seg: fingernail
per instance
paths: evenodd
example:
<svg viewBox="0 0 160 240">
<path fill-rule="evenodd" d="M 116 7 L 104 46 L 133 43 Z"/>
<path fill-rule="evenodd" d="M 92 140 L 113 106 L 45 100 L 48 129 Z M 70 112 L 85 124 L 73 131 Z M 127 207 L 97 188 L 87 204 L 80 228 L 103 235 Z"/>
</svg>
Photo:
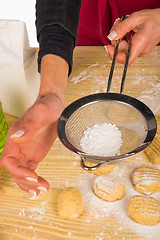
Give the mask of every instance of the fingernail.
<svg viewBox="0 0 160 240">
<path fill-rule="evenodd" d="M 44 187 L 41 186 L 37 187 L 38 190 L 47 192 L 47 189 Z"/>
<path fill-rule="evenodd" d="M 108 53 L 108 49 L 106 45 L 104 47 L 107 53 Z"/>
<path fill-rule="evenodd" d="M 25 179 L 30 182 L 39 182 L 34 178 L 30 177 L 26 177 Z"/>
<path fill-rule="evenodd" d="M 31 190 L 27 191 L 34 196 L 37 196 L 37 193 L 35 191 Z"/>
<path fill-rule="evenodd" d="M 24 130 L 19 130 L 12 135 L 11 136 L 10 138 L 18 138 L 22 136 L 25 132 Z"/>
<path fill-rule="evenodd" d="M 119 18 L 117 18 L 114 23 L 113 26 L 115 26 L 116 22 L 121 19 Z"/>
<path fill-rule="evenodd" d="M 113 40 L 117 35 L 118 34 L 114 31 L 113 31 L 107 36 L 109 40 Z"/>
</svg>

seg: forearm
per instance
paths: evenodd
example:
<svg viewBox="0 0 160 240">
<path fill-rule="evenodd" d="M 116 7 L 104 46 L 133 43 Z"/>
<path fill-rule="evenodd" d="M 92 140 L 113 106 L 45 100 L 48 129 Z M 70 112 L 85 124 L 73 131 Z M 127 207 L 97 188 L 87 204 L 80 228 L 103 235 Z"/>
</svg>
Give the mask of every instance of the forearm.
<svg viewBox="0 0 160 240">
<path fill-rule="evenodd" d="M 43 57 L 41 63 L 41 83 L 39 93 L 39 97 L 44 96 L 48 94 L 54 94 L 62 100 L 64 104 L 65 98 L 65 94 L 66 84 L 68 76 L 69 67 L 67 62 L 62 58 L 58 56 L 52 54 L 48 54 Z"/>
<path fill-rule="evenodd" d="M 67 62 L 69 66 L 69 70 L 68 74 L 70 74 L 72 69 L 72 61 L 73 51 L 75 44 L 75 39 L 69 32 L 59 25 L 57 24 L 52 24 L 54 25 L 47 26 L 43 28 L 39 35 L 39 48 L 38 61 L 38 65 L 39 73 L 41 70 L 41 60 L 43 57 L 44 56 L 50 54 L 56 55 L 62 58 Z"/>
</svg>

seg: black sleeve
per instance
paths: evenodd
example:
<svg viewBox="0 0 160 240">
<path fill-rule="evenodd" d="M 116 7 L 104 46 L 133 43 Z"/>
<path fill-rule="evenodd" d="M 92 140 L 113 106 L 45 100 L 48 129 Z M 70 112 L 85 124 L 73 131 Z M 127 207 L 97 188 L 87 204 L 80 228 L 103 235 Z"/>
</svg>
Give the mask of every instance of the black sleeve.
<svg viewBox="0 0 160 240">
<path fill-rule="evenodd" d="M 63 58 L 69 65 L 69 76 L 72 70 L 72 60 L 74 45 L 74 37 L 66 30 L 62 27 L 56 24 L 49 26 L 43 28 L 39 35 L 39 44 L 38 63 L 38 70 L 40 73 L 40 69 L 41 61 L 42 57 L 47 54 L 53 54 Z"/>
<path fill-rule="evenodd" d="M 39 53 L 38 60 L 39 72 L 40 70 L 40 65 L 41 59 L 44 55 L 49 54 L 53 54 L 57 55 L 61 57 L 67 61 L 69 65 L 69 75 L 72 68 L 72 62 L 73 50 L 76 44 L 78 27 L 79 15 L 81 3 L 81 0 L 36 0 L 36 20 L 37 38 L 39 42 Z"/>
<path fill-rule="evenodd" d="M 39 36 L 40 31 L 46 26 L 54 24 L 58 24 L 64 28 L 72 35 L 76 38 L 77 36 L 78 23 L 79 19 L 79 15 L 81 4 L 81 0 L 36 0 L 36 20 L 37 36 Z"/>
</svg>

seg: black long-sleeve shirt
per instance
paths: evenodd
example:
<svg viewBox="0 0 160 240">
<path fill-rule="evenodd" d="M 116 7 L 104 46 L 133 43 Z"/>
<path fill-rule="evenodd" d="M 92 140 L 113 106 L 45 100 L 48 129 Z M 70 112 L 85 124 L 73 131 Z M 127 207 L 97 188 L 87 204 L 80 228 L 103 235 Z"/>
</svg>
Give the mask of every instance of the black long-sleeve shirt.
<svg viewBox="0 0 160 240">
<path fill-rule="evenodd" d="M 78 27 L 79 15 L 81 4 L 81 0 L 36 0 L 36 18 L 37 38 L 39 43 L 38 66 L 40 72 L 40 65 L 42 57 L 47 54 L 53 54 L 61 57 L 68 62 L 69 66 L 69 75 L 72 69 L 72 64 L 73 50 L 76 44 Z"/>
</svg>

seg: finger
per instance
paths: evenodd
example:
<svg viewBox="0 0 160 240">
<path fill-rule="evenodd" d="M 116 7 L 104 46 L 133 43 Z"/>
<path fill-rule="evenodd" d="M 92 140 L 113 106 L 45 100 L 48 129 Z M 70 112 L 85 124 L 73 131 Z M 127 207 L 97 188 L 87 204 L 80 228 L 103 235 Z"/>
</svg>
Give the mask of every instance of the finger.
<svg viewBox="0 0 160 240">
<path fill-rule="evenodd" d="M 39 163 L 40 162 L 36 162 L 32 160 L 31 160 L 27 162 L 27 167 L 32 170 L 36 170 L 37 167 Z"/>
<path fill-rule="evenodd" d="M 25 184 L 24 184 L 19 180 L 15 179 L 16 184 L 21 188 L 19 189 L 23 189 L 22 190 L 32 194 L 33 195 L 37 196 L 40 192 L 41 191 L 35 188 L 30 187 Z"/>
<path fill-rule="evenodd" d="M 126 41 L 122 41 L 119 45 L 118 52 L 116 58 L 116 62 L 118 62 L 124 64 L 126 59 L 126 54 L 128 50 L 128 43 Z M 108 53 L 111 59 L 113 59 L 114 51 L 115 53 L 115 48 L 111 45 L 107 45 L 107 47 Z"/>
<path fill-rule="evenodd" d="M 49 191 L 49 189 L 50 187 L 48 182 L 43 178 L 39 176 L 38 177 L 38 182 L 33 182 L 21 179 L 15 179 L 15 181 L 19 187 L 23 190 L 29 192 L 27 191 L 31 190 L 37 193 L 38 195 L 40 191 L 47 191 L 45 192 Z"/>
<path fill-rule="evenodd" d="M 26 167 L 22 166 L 18 160 L 13 157 L 3 157 L 2 155 L 0 163 L 1 167 L 6 169 L 10 174 L 13 178 L 25 179 L 29 177 L 29 178 L 33 179 L 34 182 L 37 182 L 38 180 L 38 175 L 35 173 L 36 172 Z"/>
<path fill-rule="evenodd" d="M 120 20 L 121 22 L 120 18 L 117 18 L 114 23 L 111 29 L 110 28 L 110 32 L 114 29 L 115 25 L 116 27 L 118 23 L 119 25 Z"/>
<path fill-rule="evenodd" d="M 126 54 L 128 51 L 128 42 L 124 40 L 122 40 L 119 44 L 118 50 L 118 54 L 120 52 L 124 52 Z"/>
<path fill-rule="evenodd" d="M 112 58 L 113 60 L 113 57 L 115 49 L 112 45 L 107 45 L 106 47 L 108 54 L 111 60 Z"/>
<path fill-rule="evenodd" d="M 117 62 L 118 62 L 122 64 L 125 64 L 126 58 L 126 54 L 124 52 L 120 52 L 117 54 L 116 61 Z"/>
<path fill-rule="evenodd" d="M 112 30 L 108 36 L 109 40 L 114 40 L 112 39 L 116 40 L 120 39 L 126 35 L 126 34 L 132 30 L 133 30 L 138 26 L 140 25 L 142 21 L 139 15 L 135 13 L 131 15 L 124 20 L 115 25 L 112 29 Z"/>
<path fill-rule="evenodd" d="M 150 38 L 146 38 L 148 37 L 143 32 L 135 33 L 132 39 L 131 47 L 131 51 L 129 61 L 129 65 L 130 65 L 134 62 L 136 58 L 140 56 L 144 56 L 148 54 L 151 51 L 155 44 L 150 42 Z M 127 53 L 128 49 L 128 43 L 125 41 L 121 41 L 119 45 L 117 57 L 116 55 L 116 61 L 123 64 L 125 63 L 126 56 L 125 54 Z M 114 52 L 114 48 L 110 45 L 107 46 L 108 53 L 111 59 L 113 59 Z M 113 41 L 111 42 L 115 42 L 117 41 Z M 114 47 L 114 44 L 113 45 Z"/>
<path fill-rule="evenodd" d="M 41 191 L 49 191 L 50 187 L 49 182 L 42 177 L 40 176 L 38 176 L 38 185 L 37 189 Z"/>
<path fill-rule="evenodd" d="M 116 61 L 117 62 L 124 64 L 126 59 L 126 54 L 123 52 L 119 52 L 118 54 L 117 52 Z M 115 49 L 113 46 L 109 45 L 107 45 L 108 52 L 108 56 L 109 55 L 112 60 L 113 58 L 113 57 Z"/>
</svg>

